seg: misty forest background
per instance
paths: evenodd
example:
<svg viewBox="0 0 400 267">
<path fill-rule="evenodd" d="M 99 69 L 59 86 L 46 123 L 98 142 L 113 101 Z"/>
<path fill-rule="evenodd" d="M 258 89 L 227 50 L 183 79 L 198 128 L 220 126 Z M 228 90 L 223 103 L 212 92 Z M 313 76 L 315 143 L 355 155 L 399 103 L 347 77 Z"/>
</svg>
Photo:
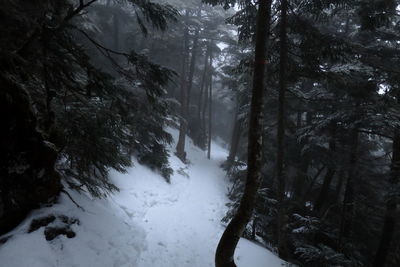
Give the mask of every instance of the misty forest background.
<svg viewBox="0 0 400 267">
<path fill-rule="evenodd" d="M 175 127 L 180 131 L 176 154 L 186 164 L 185 139 L 188 135 L 198 147 L 210 153 L 212 139 L 228 144 L 229 156 L 222 166 L 231 180 L 229 211 L 223 221 L 249 223 L 242 230 L 228 223 L 229 231 L 255 241 L 276 252 L 283 259 L 301 266 L 400 266 L 400 234 L 398 222 L 400 159 L 400 115 L 399 111 L 400 79 L 400 0 L 258 0 L 159 0 L 1 0 L 0 5 L 0 114 L 2 125 L 0 133 L 0 235 L 9 232 L 33 209 L 41 203 L 56 201 L 65 186 L 101 198 L 118 189 L 107 179 L 110 168 L 122 172 L 131 165 L 131 157 L 161 173 L 168 184 L 171 174 L 166 146 L 173 141 L 165 127 Z M 221 241 L 217 254 L 217 266 L 235 266 L 224 262 L 225 243 Z"/>
</svg>

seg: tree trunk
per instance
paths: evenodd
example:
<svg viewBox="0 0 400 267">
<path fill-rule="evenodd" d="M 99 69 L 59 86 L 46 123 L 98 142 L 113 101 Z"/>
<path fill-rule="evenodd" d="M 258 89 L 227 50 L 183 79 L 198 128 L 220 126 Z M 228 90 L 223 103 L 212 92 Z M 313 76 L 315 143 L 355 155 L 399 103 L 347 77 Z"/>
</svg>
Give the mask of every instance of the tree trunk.
<svg viewBox="0 0 400 267">
<path fill-rule="evenodd" d="M 241 126 L 239 121 L 238 118 L 240 107 L 239 101 L 237 101 L 237 105 L 235 114 L 234 123 L 234 128 L 233 126 L 231 141 L 229 153 L 226 163 L 226 169 L 229 171 L 235 161 L 236 156 L 239 143 L 241 134 Z"/>
<path fill-rule="evenodd" d="M 206 133 L 206 113 L 208 106 L 209 99 L 208 92 L 209 80 L 208 78 L 206 84 L 205 88 L 204 99 L 204 103 L 202 111 L 201 125 L 202 135 L 206 141 L 207 134 Z"/>
<path fill-rule="evenodd" d="M 188 38 L 189 40 L 189 30 L 187 26 L 184 31 L 184 43 L 182 59 L 183 60 L 182 64 L 181 79 L 181 96 L 180 94 L 181 112 L 180 125 L 178 142 L 176 148 L 176 155 L 182 162 L 186 162 L 185 141 L 186 134 L 187 130 L 187 119 L 188 105 L 187 107 L 188 99 L 188 94 L 186 80 L 186 70 L 187 62 L 189 51 Z M 188 12 L 186 10 L 186 16 L 188 16 Z"/>
<path fill-rule="evenodd" d="M 205 57 L 204 67 L 203 71 L 200 85 L 200 89 L 198 101 L 198 114 L 197 114 L 199 123 L 201 120 L 201 116 L 203 101 L 203 94 L 206 83 L 206 79 L 208 70 L 208 61 L 210 53 L 210 47 L 208 44 L 207 47 Z"/>
<path fill-rule="evenodd" d="M 380 267 L 385 266 L 386 261 L 388 256 L 392 241 L 395 232 L 397 208 L 399 200 L 396 196 L 395 188 L 396 188 L 399 182 L 400 168 L 400 133 L 397 132 L 394 137 L 393 142 L 392 161 L 391 166 L 390 181 L 389 179 L 390 186 L 390 190 L 388 195 L 388 199 L 386 203 L 386 212 L 384 220 L 384 223 L 379 244 L 373 263 L 372 267 Z"/>
<path fill-rule="evenodd" d="M 200 85 L 200 89 L 198 98 L 197 113 L 197 122 L 199 126 L 197 132 L 195 140 L 196 145 L 203 149 L 205 149 L 206 145 L 206 140 L 204 134 L 205 133 L 204 128 L 205 126 L 202 119 L 203 104 L 205 105 L 205 101 L 203 102 L 203 98 L 204 92 L 206 92 L 205 88 L 207 88 L 207 81 L 208 65 L 208 61 L 210 53 L 210 47 L 208 44 L 206 49 L 204 67 L 201 79 Z"/>
<path fill-rule="evenodd" d="M 212 53 L 210 53 L 209 68 L 210 73 L 209 82 L 209 106 L 208 104 L 209 110 L 209 118 L 208 123 L 209 121 L 208 130 L 208 151 L 207 156 L 209 160 L 211 157 L 211 152 L 212 126 L 212 73 Z"/>
<path fill-rule="evenodd" d="M 296 175 L 293 187 L 292 194 L 291 198 L 296 201 L 301 201 L 302 197 L 304 193 L 304 184 L 307 179 L 308 175 L 309 164 L 309 160 L 305 158 L 299 158 L 299 163 L 297 167 L 297 175 Z"/>
<path fill-rule="evenodd" d="M 336 172 L 334 168 L 330 167 L 327 171 L 325 175 L 323 183 L 321 189 L 315 202 L 314 208 L 313 209 L 318 212 L 322 211 L 322 208 L 327 201 L 326 201 L 328 198 L 328 194 L 331 183 Z"/>
<path fill-rule="evenodd" d="M 236 267 L 234 260 L 234 252 L 238 242 L 244 231 L 246 226 L 252 215 L 254 208 L 261 179 L 262 157 L 262 120 L 263 122 L 262 114 L 265 90 L 264 78 L 267 50 L 267 42 L 270 28 L 271 6 L 271 0 L 260 0 L 257 14 L 256 37 L 255 55 L 253 80 L 251 106 L 249 123 L 247 175 L 245 189 L 237 212 L 226 228 L 219 242 L 216 252 L 215 261 L 216 267 Z"/>
<path fill-rule="evenodd" d="M 335 140 L 336 132 L 336 122 L 332 121 L 331 124 L 331 138 L 329 144 L 329 148 L 331 155 L 332 160 L 329 166 L 322 185 L 321 189 L 317 198 L 315 202 L 314 208 L 317 212 L 321 211 L 322 207 L 326 202 L 331 184 L 331 183 L 336 172 L 336 169 L 333 163 L 335 160 L 336 144 Z"/>
<path fill-rule="evenodd" d="M 352 129 L 352 133 L 350 151 L 350 157 L 348 174 L 343 203 L 341 223 L 339 237 L 339 247 L 343 249 L 344 244 L 350 237 L 352 231 L 352 227 L 354 208 L 354 176 L 356 175 L 357 161 L 358 139 L 358 128 Z"/>
<path fill-rule="evenodd" d="M 308 172 L 311 159 L 306 155 L 302 155 L 301 151 L 300 153 L 297 168 L 297 174 L 294 179 L 292 192 L 291 199 L 298 202 L 299 204 L 303 204 L 304 196 L 304 189 L 306 181 L 308 177 Z M 303 112 L 299 111 L 297 113 L 297 129 L 300 129 L 302 126 L 302 116 Z M 301 150 L 307 145 L 309 141 L 308 138 L 302 138 L 300 144 L 300 150 Z M 306 112 L 306 125 L 311 126 L 311 116 L 310 112 Z M 305 88 L 311 87 L 310 82 L 308 81 L 302 84 L 302 87 Z"/>
<path fill-rule="evenodd" d="M 284 143 L 285 121 L 285 99 L 286 83 L 287 61 L 287 55 L 288 51 L 287 44 L 287 11 L 288 5 L 287 0 L 281 0 L 280 36 L 280 62 L 279 85 L 278 110 L 277 150 L 277 169 L 278 191 L 279 210 L 278 211 L 278 253 L 281 258 L 286 259 L 288 255 L 287 246 L 285 239 L 286 218 L 283 205 L 285 197 L 285 185 L 284 162 Z"/>
<path fill-rule="evenodd" d="M 199 31 L 200 30 L 196 29 L 193 41 L 190 64 L 188 77 L 187 88 L 188 96 L 187 101 L 188 101 L 187 105 L 189 109 L 190 106 L 191 91 L 192 89 L 193 81 L 195 66 L 197 55 L 198 45 L 199 35 Z"/>
<path fill-rule="evenodd" d="M 201 123 L 201 134 L 203 139 L 204 137 L 205 147 L 206 145 L 207 138 L 206 127 L 207 123 L 206 122 L 206 112 L 208 108 L 209 102 L 209 96 L 208 92 L 209 84 L 210 81 L 209 76 L 206 76 L 205 81 L 204 88 L 204 104 L 202 108 Z M 208 64 L 207 71 L 207 73 L 205 74 L 209 75 L 210 70 L 209 68 L 210 64 Z M 210 52 L 211 54 L 211 49 L 209 45 Z"/>
<path fill-rule="evenodd" d="M 304 202 L 307 198 L 307 196 L 311 193 L 312 189 L 313 188 L 316 181 L 322 172 L 326 167 L 324 164 L 322 167 L 318 169 L 316 173 L 311 180 L 305 192 L 302 196 L 302 198 L 301 202 L 304 203 Z"/>
<path fill-rule="evenodd" d="M 338 171 L 337 178 L 337 182 L 334 194 L 333 201 L 331 202 L 335 203 L 339 203 L 340 201 L 340 197 L 343 185 L 343 180 L 344 173 L 343 169 L 341 169 Z"/>
</svg>

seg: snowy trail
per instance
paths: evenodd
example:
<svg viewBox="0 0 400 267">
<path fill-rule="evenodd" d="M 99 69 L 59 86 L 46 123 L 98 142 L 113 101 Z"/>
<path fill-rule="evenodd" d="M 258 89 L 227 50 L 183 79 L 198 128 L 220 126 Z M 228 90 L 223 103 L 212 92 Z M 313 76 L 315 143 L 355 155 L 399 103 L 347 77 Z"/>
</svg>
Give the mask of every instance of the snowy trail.
<svg viewBox="0 0 400 267">
<path fill-rule="evenodd" d="M 188 140 L 186 145 L 188 157 L 190 163 L 187 167 L 173 154 L 170 159 L 171 166 L 174 170 L 174 174 L 171 178 L 172 184 L 168 185 L 161 177 L 156 175 L 145 167 L 137 164 L 126 175 L 114 173 L 114 181 L 122 190 L 114 199 L 122 209 L 144 228 L 147 234 L 147 249 L 142 252 L 139 262 L 139 267 L 177 267 L 194 266 L 201 267 L 214 266 L 214 253 L 223 228 L 220 222 L 227 209 L 225 205 L 228 201 L 226 195 L 228 182 L 223 171 L 219 166 L 227 158 L 227 151 L 215 143 L 212 144 L 211 160 L 207 159 L 205 153 L 193 145 L 191 140 Z M 280 266 L 280 261 L 271 254 L 266 253 L 264 249 L 257 250 L 257 246 L 243 239 L 239 244 L 239 248 L 236 257 L 242 267 L 248 267 L 246 261 L 251 260 L 252 267 L 257 267 L 256 262 L 263 266 L 270 260 L 271 266 Z M 249 247 L 255 247 L 252 254 L 247 251 Z M 173 136 L 177 135 L 176 130 L 171 130 Z M 127 179 L 127 175 L 134 179 Z"/>
<path fill-rule="evenodd" d="M 224 229 L 220 221 L 227 211 L 225 204 L 229 201 L 226 196 L 228 184 L 225 174 L 219 166 L 226 157 L 227 151 L 213 142 L 212 149 L 212 159 L 208 160 L 204 152 L 196 148 L 189 139 L 186 145 L 188 157 L 191 163 L 185 166 L 176 156 L 171 155 L 170 162 L 175 174 L 171 177 L 171 184 L 167 184 L 160 175 L 146 167 L 137 163 L 124 174 L 112 172 L 110 177 L 121 190 L 106 199 L 94 199 L 86 194 L 80 194 L 74 191 L 69 191 L 72 196 L 85 210 L 78 209 L 65 194 L 61 195 L 58 203 L 34 211 L 16 228 L 4 237 L 8 240 L 2 245 L 0 236 L 0 266 L 13 267 L 213 267 L 215 250 L 219 239 Z M 277 267 L 282 265 L 282 261 L 267 250 L 246 240 L 242 239 L 239 243 L 235 258 L 239 267 Z M 32 219 L 41 218 L 49 215 L 60 216 L 66 215 L 79 221 L 69 226 L 77 234 L 73 239 L 62 235 L 50 241 L 45 240 L 44 233 L 47 227 L 66 227 L 59 219 L 30 233 L 28 230 Z M 177 130 L 170 130 L 176 140 Z"/>
<path fill-rule="evenodd" d="M 210 161 L 206 158 L 204 152 L 188 144 L 188 158 L 191 163 L 187 168 L 176 156 L 171 156 L 171 166 L 176 172 L 171 178 L 172 184 L 168 185 L 161 177 L 155 177 L 154 173 L 142 166 L 137 165 L 129 171 L 129 175 L 135 176 L 134 182 L 120 174 L 114 174 L 114 178 L 118 186 L 123 189 L 120 194 L 115 197 L 115 201 L 129 213 L 132 214 L 132 220 L 141 221 L 141 226 L 146 229 L 148 246 L 141 256 L 139 264 L 140 267 L 160 266 L 213 266 L 213 254 L 222 228 L 218 227 L 220 220 L 224 215 L 226 199 L 225 195 L 227 183 L 223 172 L 218 166 L 226 157 L 226 152 L 218 146 L 213 146 L 214 152 Z M 179 174 L 183 171 L 189 176 Z"/>
</svg>

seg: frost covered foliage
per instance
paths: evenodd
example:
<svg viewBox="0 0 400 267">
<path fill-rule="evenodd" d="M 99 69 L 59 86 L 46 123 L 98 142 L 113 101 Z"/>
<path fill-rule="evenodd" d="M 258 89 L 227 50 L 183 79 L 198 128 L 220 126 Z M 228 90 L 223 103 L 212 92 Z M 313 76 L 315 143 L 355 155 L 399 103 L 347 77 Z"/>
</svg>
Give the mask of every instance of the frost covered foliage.
<svg viewBox="0 0 400 267">
<path fill-rule="evenodd" d="M 279 1 L 273 1 L 273 32 L 269 39 L 268 74 L 264 118 L 264 168 L 262 172 L 262 186 L 249 228 L 255 229 L 249 237 L 258 241 L 267 242 L 279 250 L 279 254 L 294 263 L 304 266 L 399 266 L 398 246 L 394 240 L 399 236 L 399 229 L 393 226 L 398 218 L 391 213 L 398 207 L 398 198 L 392 189 L 397 192 L 399 181 L 399 87 L 399 20 L 396 9 L 400 2 L 380 0 L 372 1 L 291 1 L 286 30 L 288 63 L 284 73 L 285 83 L 283 104 L 285 113 L 278 113 L 279 96 L 282 92 L 277 82 L 280 77 L 280 44 L 275 37 L 280 35 Z M 255 33 L 248 22 L 255 19 L 250 7 L 244 5 L 231 22 L 239 25 L 243 42 Z M 277 123 L 280 119 L 284 121 L 284 147 L 277 147 Z M 243 187 L 235 189 L 228 218 L 232 217 Z M 284 154 L 283 165 L 283 175 L 279 176 L 278 155 Z M 246 146 L 245 131 L 239 145 Z M 221 1 L 208 2 L 231 4 L 238 1 Z M 235 154 L 242 159 L 247 157 L 239 152 Z M 278 184 L 285 188 L 282 193 L 278 191 Z M 249 117 L 248 111 L 242 113 L 243 117 Z M 248 105 L 249 101 L 244 101 L 242 107 Z"/>
<path fill-rule="evenodd" d="M 160 171 L 168 181 L 171 170 L 168 164 L 168 153 L 164 146 L 172 141 L 170 135 L 164 131 L 169 110 L 167 102 L 164 100 L 165 88 L 175 73 L 150 61 L 146 55 L 118 47 L 116 39 L 127 38 L 130 32 L 111 19 L 98 23 L 99 15 L 113 17 L 117 14 L 124 15 L 130 25 L 140 24 L 141 31 L 145 34 L 147 27 L 165 30 L 168 22 L 176 19 L 177 13 L 171 6 L 144 1 L 44 1 L 39 4 L 35 1 L 10 1 L 1 2 L 2 23 L 1 48 L 2 68 L 6 77 L 24 87 L 32 99 L 31 105 L 38 120 L 39 128 L 47 139 L 56 145 L 59 157 L 58 168 L 70 185 L 75 189 L 86 190 L 95 196 L 101 196 L 116 188 L 108 179 L 108 173 L 111 168 L 122 172 L 131 164 L 131 157 L 134 153 L 140 161 Z M 106 33 L 111 24 L 116 33 L 111 39 Z M 100 15 L 106 4 L 110 6 L 110 11 Z"/>
<path fill-rule="evenodd" d="M 303 216 L 299 214 L 293 214 L 290 220 L 288 231 L 290 231 L 289 238 L 293 242 L 294 250 L 294 254 L 300 259 L 302 263 L 308 266 L 362 266 L 362 264 L 355 258 L 347 256 L 351 253 L 346 253 L 347 255 L 339 251 L 336 241 L 336 234 L 334 227 L 324 224 L 319 218 L 308 216 Z"/>
<path fill-rule="evenodd" d="M 131 147 L 139 162 L 148 166 L 152 169 L 160 172 L 167 182 L 170 182 L 170 177 L 174 171 L 170 168 L 168 159 L 169 155 L 166 145 L 172 143 L 172 138 L 170 134 L 164 130 L 167 125 L 167 118 L 169 111 L 169 106 L 167 102 L 163 100 L 158 100 L 153 103 L 144 102 L 144 103 L 136 105 L 137 114 L 131 118 L 134 122 L 134 132 L 131 143 Z"/>
<path fill-rule="evenodd" d="M 324 266 L 363 266 L 359 264 L 357 265 L 349 260 L 345 259 L 347 258 L 342 254 L 338 253 L 334 250 L 329 247 L 319 244 L 321 245 L 311 246 L 312 245 L 306 246 L 301 246 L 296 249 L 295 253 L 299 255 L 299 256 L 307 265 L 311 267 Z"/>
</svg>

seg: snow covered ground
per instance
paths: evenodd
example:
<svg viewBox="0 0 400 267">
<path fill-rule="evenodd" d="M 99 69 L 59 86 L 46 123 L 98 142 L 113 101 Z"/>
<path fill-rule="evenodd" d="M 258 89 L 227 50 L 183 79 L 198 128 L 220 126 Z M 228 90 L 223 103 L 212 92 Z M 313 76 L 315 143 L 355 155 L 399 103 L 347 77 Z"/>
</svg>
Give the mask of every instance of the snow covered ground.
<svg viewBox="0 0 400 267">
<path fill-rule="evenodd" d="M 220 222 L 226 211 L 226 193 L 228 184 L 223 171 L 218 167 L 226 157 L 226 150 L 214 143 L 212 145 L 212 159 L 208 160 L 204 152 L 197 148 L 188 140 L 186 148 L 190 165 L 185 165 L 171 153 L 170 162 L 174 172 L 169 186 L 161 176 L 135 161 L 135 165 L 124 174 L 111 172 L 112 179 L 121 190 L 107 199 L 101 200 L 71 192 L 73 197 L 86 211 L 79 210 L 63 193 L 58 204 L 35 211 L 22 224 L 8 235 L 13 235 L 4 245 L 0 245 L 0 266 L 21 267 L 79 266 L 86 267 L 115 267 L 119 266 L 152 267 L 203 267 L 214 266 L 214 252 L 219 239 L 224 229 Z M 27 235 L 31 220 L 49 214 L 59 215 L 63 214 L 78 219 L 79 223 L 70 224 L 71 229 L 76 233 L 76 237 L 71 238 L 61 235 L 51 241 L 45 241 L 43 227 Z M 283 262 L 267 250 L 249 241 L 242 239 L 239 243 L 235 256 L 238 266 L 243 267 L 273 267 L 282 266 Z M 59 218 L 47 226 L 55 226 L 63 224 Z M 175 138 L 178 131 L 170 129 Z"/>
</svg>

